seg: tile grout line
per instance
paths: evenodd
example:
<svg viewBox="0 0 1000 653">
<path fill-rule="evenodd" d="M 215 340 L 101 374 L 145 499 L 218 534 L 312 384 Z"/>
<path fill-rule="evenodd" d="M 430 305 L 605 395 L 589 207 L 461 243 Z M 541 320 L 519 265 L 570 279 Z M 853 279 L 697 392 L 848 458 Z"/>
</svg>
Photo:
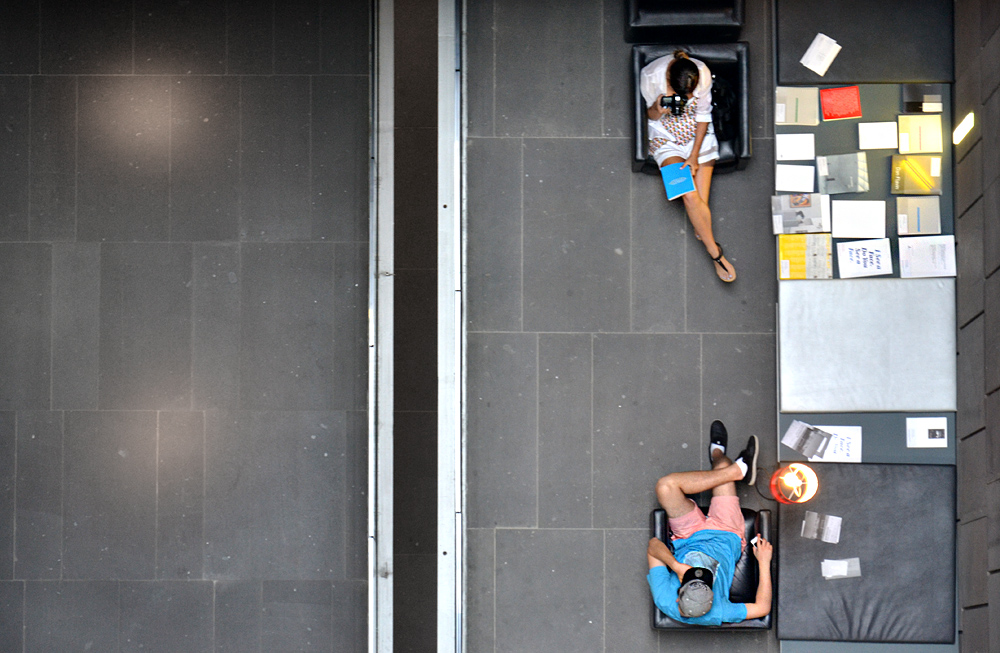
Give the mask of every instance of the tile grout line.
<svg viewBox="0 0 1000 653">
<path fill-rule="evenodd" d="M 64 580 L 65 540 L 65 526 L 66 522 L 65 507 L 65 443 L 67 411 L 62 411 L 62 417 L 61 439 L 60 446 L 60 548 L 59 561 L 60 565 L 59 576 L 60 581 Z"/>
<path fill-rule="evenodd" d="M 524 249 L 524 202 L 525 190 L 524 183 L 525 173 L 524 154 L 525 144 L 523 139 L 519 139 L 520 167 L 519 175 L 520 179 L 520 212 L 519 210 L 520 245 L 520 331 L 524 332 L 524 306 L 525 302 L 524 287 L 524 264 L 525 260 Z"/>
<path fill-rule="evenodd" d="M 12 575 L 15 580 L 17 576 L 17 500 L 18 456 L 18 437 L 20 430 L 20 423 L 21 411 L 15 411 L 14 416 L 14 473 L 12 487 L 13 506 L 12 525 L 11 559 L 12 565 Z"/>
<path fill-rule="evenodd" d="M 595 442 L 594 433 L 594 406 L 595 402 L 594 397 L 594 343 L 596 335 L 592 333 L 590 335 L 590 469 L 590 527 L 595 528 L 594 513 L 595 494 L 594 479 Z"/>
<path fill-rule="evenodd" d="M 493 633 L 493 652 L 496 653 L 497 627 L 496 628 L 497 618 L 496 620 L 497 611 L 496 607 L 497 601 L 497 584 L 496 580 L 497 570 L 497 528 L 493 528 L 493 578 L 492 597 L 493 601 L 493 617 L 492 621 Z"/>
<path fill-rule="evenodd" d="M 603 565 L 602 572 L 602 651 L 607 651 L 607 558 L 607 546 L 606 541 L 607 531 L 602 528 L 602 561 Z"/>
<path fill-rule="evenodd" d="M 32 120 L 34 107 L 33 109 L 32 97 L 34 88 L 34 78 L 29 75 L 28 80 L 27 109 L 27 160 L 26 164 L 28 181 L 27 194 L 27 218 L 28 222 L 27 226 L 28 238 L 32 240 L 32 193 L 33 169 L 32 162 L 33 156 Z"/>
<path fill-rule="evenodd" d="M 160 488 L 160 479 L 159 475 L 161 422 L 162 411 L 156 410 L 156 417 L 155 441 L 154 456 L 154 535 L 153 580 L 159 580 L 159 551 L 158 547 L 159 539 L 159 510 Z"/>
<path fill-rule="evenodd" d="M 497 91 L 497 81 L 496 66 L 497 58 L 496 54 L 497 44 L 497 22 L 496 18 L 497 8 L 495 0 L 492 6 L 492 15 L 491 46 L 492 86 L 491 127 L 493 138 L 497 135 L 496 105 Z M 522 173 L 523 171 L 523 154 L 522 156 Z"/>
<path fill-rule="evenodd" d="M 600 78 L 601 100 L 601 114 L 600 137 L 606 136 L 606 105 L 605 72 L 605 40 L 604 36 L 605 10 L 604 4 L 606 0 L 601 0 L 600 5 L 600 54 L 600 65 L 601 73 Z"/>
<path fill-rule="evenodd" d="M 541 374 L 540 361 L 541 335 L 535 332 L 536 360 L 536 377 L 535 392 L 536 396 L 535 400 L 536 410 L 535 437 L 535 467 L 536 483 L 535 528 L 540 528 L 540 422 L 541 420 L 540 415 L 541 411 L 540 402 L 540 380 Z"/>
<path fill-rule="evenodd" d="M 79 222 L 79 134 L 79 108 L 80 104 L 79 91 L 79 77 L 74 75 L 73 79 L 75 100 L 74 123 L 74 151 L 73 155 L 74 171 L 73 177 L 74 183 L 74 204 L 73 208 L 74 224 L 73 242 L 78 242 Z"/>
</svg>

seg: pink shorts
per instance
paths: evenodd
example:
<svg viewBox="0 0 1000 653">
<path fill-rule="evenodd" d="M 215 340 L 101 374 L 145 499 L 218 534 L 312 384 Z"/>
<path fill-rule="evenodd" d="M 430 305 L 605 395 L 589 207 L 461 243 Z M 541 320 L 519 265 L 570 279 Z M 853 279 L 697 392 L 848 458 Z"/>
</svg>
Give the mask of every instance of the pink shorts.
<svg viewBox="0 0 1000 653">
<path fill-rule="evenodd" d="M 745 521 L 740 507 L 739 498 L 735 496 L 713 496 L 710 503 L 708 516 L 705 515 L 693 500 L 691 500 L 694 509 L 679 518 L 669 518 L 669 525 L 673 534 L 673 539 L 682 539 L 687 538 L 699 531 L 708 529 L 731 532 L 740 536 L 742 549 L 746 547 L 745 532 Z"/>
</svg>

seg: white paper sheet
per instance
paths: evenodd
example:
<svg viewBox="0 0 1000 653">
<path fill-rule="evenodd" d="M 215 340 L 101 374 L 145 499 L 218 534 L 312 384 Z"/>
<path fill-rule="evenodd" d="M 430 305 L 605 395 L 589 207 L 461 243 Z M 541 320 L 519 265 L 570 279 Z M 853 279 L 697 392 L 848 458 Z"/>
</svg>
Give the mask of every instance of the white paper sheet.
<svg viewBox="0 0 1000 653">
<path fill-rule="evenodd" d="M 904 278 L 935 277 L 956 277 L 955 243 L 953 235 L 942 235 L 940 236 L 922 236 L 900 239 L 899 245 L 900 267 L 900 276 Z"/>
<path fill-rule="evenodd" d="M 947 429 L 947 417 L 926 417 L 922 418 L 906 418 L 907 448 L 947 448 L 948 444 Z"/>
<path fill-rule="evenodd" d="M 845 560 L 823 560 L 821 564 L 822 574 L 825 578 L 842 577 L 846 577 L 848 572 L 848 562 Z"/>
<path fill-rule="evenodd" d="M 832 200 L 832 238 L 886 238 L 886 202 L 882 200 Z"/>
<path fill-rule="evenodd" d="M 870 123 L 858 123 L 859 141 L 859 149 L 897 149 L 898 145 L 898 139 L 897 124 L 894 122 L 870 122 Z"/>
<path fill-rule="evenodd" d="M 825 75 L 829 67 L 840 51 L 841 47 L 836 41 L 819 32 L 801 59 L 800 63 L 821 76 Z"/>
<path fill-rule="evenodd" d="M 885 275 L 892 274 L 893 268 L 890 244 L 888 237 L 878 239 L 837 242 L 838 256 L 838 269 L 840 278 L 852 278 Z"/>
<path fill-rule="evenodd" d="M 862 427 L 851 425 L 831 426 L 821 425 L 815 427 L 833 435 L 822 457 L 813 456 L 808 459 L 815 462 L 862 463 Z"/>
<path fill-rule="evenodd" d="M 775 134 L 776 144 L 776 157 L 778 161 L 815 160 L 815 135 L 811 133 L 804 133 L 800 134 Z"/>
<path fill-rule="evenodd" d="M 810 193 L 815 192 L 815 166 L 811 165 L 791 165 L 777 164 L 775 178 L 776 191 L 783 192 L 799 192 Z"/>
</svg>

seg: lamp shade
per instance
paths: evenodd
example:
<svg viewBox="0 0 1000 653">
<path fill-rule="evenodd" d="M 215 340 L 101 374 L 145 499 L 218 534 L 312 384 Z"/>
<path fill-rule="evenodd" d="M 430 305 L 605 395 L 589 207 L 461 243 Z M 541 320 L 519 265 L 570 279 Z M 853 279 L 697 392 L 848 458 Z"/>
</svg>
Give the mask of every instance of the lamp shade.
<svg viewBox="0 0 1000 653">
<path fill-rule="evenodd" d="M 772 494 L 777 501 L 788 504 L 805 503 L 815 496 L 819 488 L 819 481 L 813 469 L 803 463 L 792 463 L 784 467 L 778 469 L 771 477 L 770 487 Z"/>
</svg>

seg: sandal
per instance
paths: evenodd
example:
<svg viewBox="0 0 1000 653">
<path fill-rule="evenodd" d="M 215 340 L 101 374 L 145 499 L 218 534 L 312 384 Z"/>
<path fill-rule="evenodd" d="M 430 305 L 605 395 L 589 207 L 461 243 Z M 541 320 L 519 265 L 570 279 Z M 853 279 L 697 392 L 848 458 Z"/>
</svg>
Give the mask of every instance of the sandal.
<svg viewBox="0 0 1000 653">
<path fill-rule="evenodd" d="M 723 247 L 717 242 L 715 243 L 719 250 L 719 253 L 717 257 L 710 257 L 714 262 L 722 267 L 722 269 L 730 275 L 730 279 L 723 279 L 724 282 L 729 283 L 735 280 L 735 271 L 722 262 L 723 254 L 724 256 Z"/>
</svg>

